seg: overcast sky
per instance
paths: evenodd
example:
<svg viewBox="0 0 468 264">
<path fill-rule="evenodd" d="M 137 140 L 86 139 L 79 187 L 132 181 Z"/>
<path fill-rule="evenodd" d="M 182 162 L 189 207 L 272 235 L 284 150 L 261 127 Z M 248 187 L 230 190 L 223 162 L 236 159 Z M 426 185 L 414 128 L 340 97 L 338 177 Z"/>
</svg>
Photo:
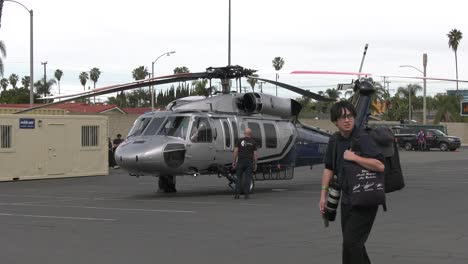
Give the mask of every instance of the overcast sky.
<svg viewBox="0 0 468 264">
<path fill-rule="evenodd" d="M 332 87 L 335 83 L 350 81 L 351 77 L 313 76 L 300 76 L 286 74 L 294 70 L 358 71 L 365 43 L 370 43 L 363 69 L 366 72 L 416 76 L 421 74 L 410 68 L 398 68 L 403 64 L 416 66 L 422 70 L 422 53 L 428 53 L 428 76 L 455 78 L 455 64 L 454 53 L 448 46 L 447 34 L 453 27 L 468 35 L 468 22 L 466 15 L 468 5 L 462 1 L 425 1 L 395 0 L 391 1 L 337 0 L 320 1 L 292 0 L 284 1 L 232 0 L 232 64 L 259 70 L 260 75 L 267 78 L 275 78 L 271 60 L 278 55 L 285 59 L 285 65 L 281 72 L 280 80 L 317 92 Z M 97 87 L 132 81 L 131 70 L 144 64 L 151 72 L 151 62 L 164 52 L 177 51 L 172 56 L 160 58 L 155 65 L 156 75 L 170 74 L 176 66 L 186 66 L 193 72 L 201 71 L 210 66 L 227 66 L 228 18 L 228 0 L 154 0 L 110 1 L 88 0 L 73 1 L 53 0 L 18 0 L 34 12 L 34 61 L 35 81 L 43 77 L 43 68 L 40 62 L 47 61 L 47 74 L 50 79 L 57 68 L 65 72 L 62 81 L 62 94 L 82 91 L 78 78 L 79 73 L 97 66 L 102 72 Z M 29 75 L 29 15 L 20 5 L 5 1 L 0 30 L 0 39 L 6 43 L 8 57 L 4 59 L 6 78 L 13 72 L 21 76 Z M 468 79 L 468 36 L 464 36 L 458 48 L 459 79 Z M 443 92 L 448 88 L 455 88 L 455 84 L 432 82 L 428 84 L 428 94 Z M 390 88 L 405 86 L 409 82 L 393 79 Z M 299 97 L 282 91 L 282 95 Z M 466 84 L 460 84 L 460 88 L 468 88 Z"/>
</svg>

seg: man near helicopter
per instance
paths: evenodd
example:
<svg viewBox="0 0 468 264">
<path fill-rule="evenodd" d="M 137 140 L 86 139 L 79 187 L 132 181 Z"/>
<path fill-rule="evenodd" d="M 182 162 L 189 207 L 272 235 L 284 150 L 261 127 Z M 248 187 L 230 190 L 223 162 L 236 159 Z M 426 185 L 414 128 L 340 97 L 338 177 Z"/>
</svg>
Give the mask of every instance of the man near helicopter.
<svg viewBox="0 0 468 264">
<path fill-rule="evenodd" d="M 371 264 L 366 250 L 365 243 L 370 233 L 378 210 L 378 206 L 361 207 L 351 205 L 351 200 L 349 188 L 346 184 L 348 180 L 340 177 L 343 175 L 343 164 L 345 160 L 354 162 L 371 171 L 383 172 L 385 167 L 382 161 L 382 155 L 378 149 L 362 149 L 361 156 L 350 150 L 351 142 L 359 132 L 355 125 L 356 110 L 350 102 L 346 101 L 341 101 L 334 104 L 330 110 L 331 120 L 337 127 L 339 131 L 330 138 L 327 151 L 324 158 L 325 168 L 323 172 L 321 196 L 319 206 L 321 214 L 325 213 L 326 196 L 330 181 L 336 173 L 342 186 L 341 199 L 341 222 L 343 242 L 342 259 L 342 264 Z M 335 151 L 335 157 L 332 156 Z"/>
<path fill-rule="evenodd" d="M 242 190 L 245 196 L 245 199 L 249 199 L 250 186 L 252 179 L 252 173 L 256 168 L 256 164 L 258 156 L 257 153 L 257 149 L 255 140 L 251 136 L 252 132 L 250 128 L 245 128 L 245 137 L 239 139 L 234 150 L 234 154 L 232 166 L 236 169 L 237 180 L 236 181 L 235 195 L 234 199 L 238 199 Z"/>
</svg>

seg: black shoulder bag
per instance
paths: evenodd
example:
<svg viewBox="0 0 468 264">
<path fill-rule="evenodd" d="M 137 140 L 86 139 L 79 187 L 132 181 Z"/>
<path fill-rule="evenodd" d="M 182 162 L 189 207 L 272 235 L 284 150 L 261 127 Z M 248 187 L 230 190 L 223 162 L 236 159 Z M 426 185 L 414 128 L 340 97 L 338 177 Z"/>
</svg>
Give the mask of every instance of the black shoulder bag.
<svg viewBox="0 0 468 264">
<path fill-rule="evenodd" d="M 347 185 L 350 196 L 351 205 L 367 207 L 379 205 L 385 205 L 385 185 L 384 172 L 379 172 L 371 171 L 354 162 L 344 160 L 343 167 L 343 177 L 346 177 L 346 181 L 344 181 Z M 359 134 L 357 139 L 352 138 L 351 145 L 351 150 L 355 151 L 357 148 L 356 154 L 361 155 L 359 144 L 361 140 L 372 140 L 367 133 L 363 131 Z"/>
</svg>

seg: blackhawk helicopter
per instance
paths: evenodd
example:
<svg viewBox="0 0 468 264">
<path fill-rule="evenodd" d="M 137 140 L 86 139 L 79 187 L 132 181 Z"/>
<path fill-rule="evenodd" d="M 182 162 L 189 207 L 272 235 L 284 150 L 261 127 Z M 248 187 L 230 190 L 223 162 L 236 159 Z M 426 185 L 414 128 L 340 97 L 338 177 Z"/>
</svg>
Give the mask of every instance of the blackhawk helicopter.
<svg viewBox="0 0 468 264">
<path fill-rule="evenodd" d="M 180 74 L 158 77 L 120 85 L 115 85 L 67 96 L 54 97 L 62 100 L 22 111 L 27 111 L 40 107 L 45 107 L 74 100 L 147 86 L 202 79 L 221 79 L 223 86 L 223 92 L 209 97 L 189 97 L 178 99 L 168 104 L 165 111 L 155 111 L 146 113 L 137 118 L 123 143 L 116 149 L 115 160 L 120 167 L 128 171 L 130 175 L 138 177 L 147 175 L 158 177 L 158 188 L 165 192 L 175 192 L 176 176 L 187 175 L 195 176 L 208 174 L 226 178 L 232 184 L 232 162 L 233 152 L 237 139 L 242 137 L 246 127 L 252 129 L 252 136 L 257 144 L 259 157 L 256 172 L 250 188 L 254 190 L 254 181 L 275 180 L 288 180 L 294 178 L 294 167 L 311 166 L 321 163 L 331 134 L 321 129 L 303 124 L 297 118 L 302 106 L 295 100 L 256 92 L 240 93 L 230 91 L 229 80 L 246 77 L 270 83 L 319 101 L 333 101 L 328 98 L 284 83 L 252 76 L 255 71 L 236 66 L 229 66 L 216 68 L 210 67 L 205 72 Z M 374 91 L 372 80 L 360 79 L 353 83 L 355 95 L 351 98 L 358 112 L 356 124 L 361 127 L 367 120 L 369 113 L 370 97 Z"/>
</svg>

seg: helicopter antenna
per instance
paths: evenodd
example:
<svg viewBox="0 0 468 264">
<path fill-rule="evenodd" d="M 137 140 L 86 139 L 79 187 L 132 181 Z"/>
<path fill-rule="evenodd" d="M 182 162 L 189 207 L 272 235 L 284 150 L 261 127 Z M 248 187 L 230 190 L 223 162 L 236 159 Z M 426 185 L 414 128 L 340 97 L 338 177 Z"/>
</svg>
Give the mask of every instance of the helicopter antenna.
<svg viewBox="0 0 468 264">
<path fill-rule="evenodd" d="M 358 73 L 361 73 L 362 71 L 363 65 L 367 51 L 368 47 L 369 44 L 367 42 L 364 49 L 363 55 L 360 66 Z M 359 74 L 358 76 L 358 80 L 360 78 Z"/>
</svg>

